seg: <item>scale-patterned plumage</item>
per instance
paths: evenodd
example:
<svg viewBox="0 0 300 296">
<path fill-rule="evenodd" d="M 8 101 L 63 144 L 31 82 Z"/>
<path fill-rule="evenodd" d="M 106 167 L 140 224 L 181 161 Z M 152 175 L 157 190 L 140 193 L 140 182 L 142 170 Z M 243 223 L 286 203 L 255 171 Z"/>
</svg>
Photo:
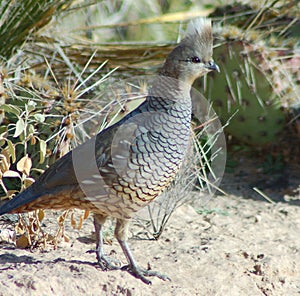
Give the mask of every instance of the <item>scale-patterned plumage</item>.
<svg viewBox="0 0 300 296">
<path fill-rule="evenodd" d="M 135 262 L 127 244 L 127 236 L 129 221 L 136 211 L 145 206 L 161 193 L 170 183 L 176 175 L 186 151 L 190 135 L 191 109 L 190 89 L 194 80 L 212 70 L 218 70 L 217 66 L 212 59 L 212 31 L 210 21 L 205 19 L 196 19 L 189 24 L 186 36 L 178 46 L 169 54 L 159 74 L 150 84 L 149 94 L 141 105 L 118 122 L 99 133 L 96 137 L 71 151 L 54 164 L 32 185 L 0 208 L 0 214 L 26 212 L 41 208 L 56 209 L 77 208 L 91 210 L 94 214 L 94 221 L 97 237 L 97 258 L 100 265 L 103 269 L 113 269 L 120 268 L 113 265 L 103 253 L 102 246 L 102 226 L 107 216 L 111 216 L 117 219 L 115 234 L 128 260 L 127 270 L 147 284 L 151 282 L 144 276 L 157 276 L 163 279 L 167 278 L 154 271 L 150 271 L 139 268 Z"/>
</svg>

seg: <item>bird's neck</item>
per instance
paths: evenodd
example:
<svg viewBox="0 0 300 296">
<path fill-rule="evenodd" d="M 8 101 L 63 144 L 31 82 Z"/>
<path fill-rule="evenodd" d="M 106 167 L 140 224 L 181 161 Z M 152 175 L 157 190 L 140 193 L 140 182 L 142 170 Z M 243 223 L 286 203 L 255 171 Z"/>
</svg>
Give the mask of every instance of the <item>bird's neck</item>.
<svg viewBox="0 0 300 296">
<path fill-rule="evenodd" d="M 184 104 L 186 104 L 191 101 L 190 95 L 191 85 L 191 84 L 185 82 L 175 78 L 174 77 L 166 76 L 160 73 L 160 75 L 156 76 L 154 81 L 151 84 L 151 86 L 149 90 L 149 95 L 157 98 L 158 97 L 164 100 L 168 101 L 172 101 Z"/>
</svg>

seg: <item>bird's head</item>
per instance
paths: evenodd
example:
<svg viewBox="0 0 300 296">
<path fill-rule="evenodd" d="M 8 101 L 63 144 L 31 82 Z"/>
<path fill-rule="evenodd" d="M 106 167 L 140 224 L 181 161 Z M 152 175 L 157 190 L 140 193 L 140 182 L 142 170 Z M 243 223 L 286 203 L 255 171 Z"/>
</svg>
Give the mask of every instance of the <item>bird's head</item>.
<svg viewBox="0 0 300 296">
<path fill-rule="evenodd" d="M 182 41 L 178 44 L 168 56 L 162 69 L 160 74 L 177 79 L 192 86 L 195 79 L 213 70 L 219 71 L 219 67 L 215 63 L 212 58 L 213 50 L 213 38 L 211 22 L 209 19 L 199 18 L 191 21 L 188 25 L 186 34 Z"/>
</svg>

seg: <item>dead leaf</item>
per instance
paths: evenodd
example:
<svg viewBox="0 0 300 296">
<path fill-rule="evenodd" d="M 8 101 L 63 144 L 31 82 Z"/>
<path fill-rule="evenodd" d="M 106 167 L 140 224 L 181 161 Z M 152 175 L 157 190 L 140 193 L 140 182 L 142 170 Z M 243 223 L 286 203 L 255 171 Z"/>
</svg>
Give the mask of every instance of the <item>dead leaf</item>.
<svg viewBox="0 0 300 296">
<path fill-rule="evenodd" d="M 18 172 L 10 170 L 9 170 L 5 172 L 4 171 L 3 177 L 16 177 L 21 178 L 20 174 Z"/>
<path fill-rule="evenodd" d="M 40 149 L 40 161 L 38 162 L 42 163 L 44 162 L 47 150 L 47 145 L 45 141 L 40 139 L 39 141 Z"/>
<path fill-rule="evenodd" d="M 64 237 L 64 240 L 65 242 L 69 242 L 70 240 L 70 239 L 65 233 L 63 237 Z"/>
<path fill-rule="evenodd" d="M 41 222 L 44 218 L 45 216 L 44 210 L 42 209 L 38 210 L 38 213 L 37 213 L 39 221 Z"/>
<path fill-rule="evenodd" d="M 17 164 L 17 170 L 23 173 L 27 176 L 29 176 L 31 167 L 32 167 L 32 161 L 27 154 L 19 160 Z"/>
<path fill-rule="evenodd" d="M 76 229 L 76 224 L 77 224 L 74 218 L 74 213 L 72 213 L 70 218 L 72 227 L 74 228 L 72 229 Z"/>
<path fill-rule="evenodd" d="M 83 223 L 83 217 L 81 214 L 79 224 L 77 228 L 79 231 L 82 227 Z"/>
<path fill-rule="evenodd" d="M 20 236 L 16 241 L 16 246 L 20 248 L 26 248 L 30 246 L 31 244 L 31 242 L 29 238 L 24 234 Z"/>
<path fill-rule="evenodd" d="M 84 220 L 88 218 L 90 213 L 90 211 L 89 210 L 85 210 L 83 218 Z"/>
<path fill-rule="evenodd" d="M 25 188 L 26 188 L 33 184 L 35 181 L 33 178 L 29 177 L 28 177 L 26 178 L 25 178 L 24 182 Z"/>
<path fill-rule="evenodd" d="M 7 160 L 7 157 L 5 155 L 1 154 L 0 155 L 0 168 L 2 172 L 4 172 L 8 170 L 9 168 L 9 164 Z"/>
<path fill-rule="evenodd" d="M 35 145 L 36 143 L 36 137 L 32 136 L 30 140 L 31 145 Z"/>
</svg>

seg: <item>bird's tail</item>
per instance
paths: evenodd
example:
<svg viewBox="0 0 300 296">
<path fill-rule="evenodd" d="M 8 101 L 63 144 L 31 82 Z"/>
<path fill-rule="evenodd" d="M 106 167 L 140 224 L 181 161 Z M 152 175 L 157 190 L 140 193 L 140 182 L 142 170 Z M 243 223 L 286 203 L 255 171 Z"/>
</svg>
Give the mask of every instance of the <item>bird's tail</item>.
<svg viewBox="0 0 300 296">
<path fill-rule="evenodd" d="M 39 197 L 40 197 L 40 194 L 34 192 L 34 186 L 31 186 L 22 192 L 12 199 L 0 205 L 0 215 L 1 215 L 12 212 L 17 212 L 19 208 L 20 208 L 26 204 L 27 204 L 35 200 Z"/>
</svg>

